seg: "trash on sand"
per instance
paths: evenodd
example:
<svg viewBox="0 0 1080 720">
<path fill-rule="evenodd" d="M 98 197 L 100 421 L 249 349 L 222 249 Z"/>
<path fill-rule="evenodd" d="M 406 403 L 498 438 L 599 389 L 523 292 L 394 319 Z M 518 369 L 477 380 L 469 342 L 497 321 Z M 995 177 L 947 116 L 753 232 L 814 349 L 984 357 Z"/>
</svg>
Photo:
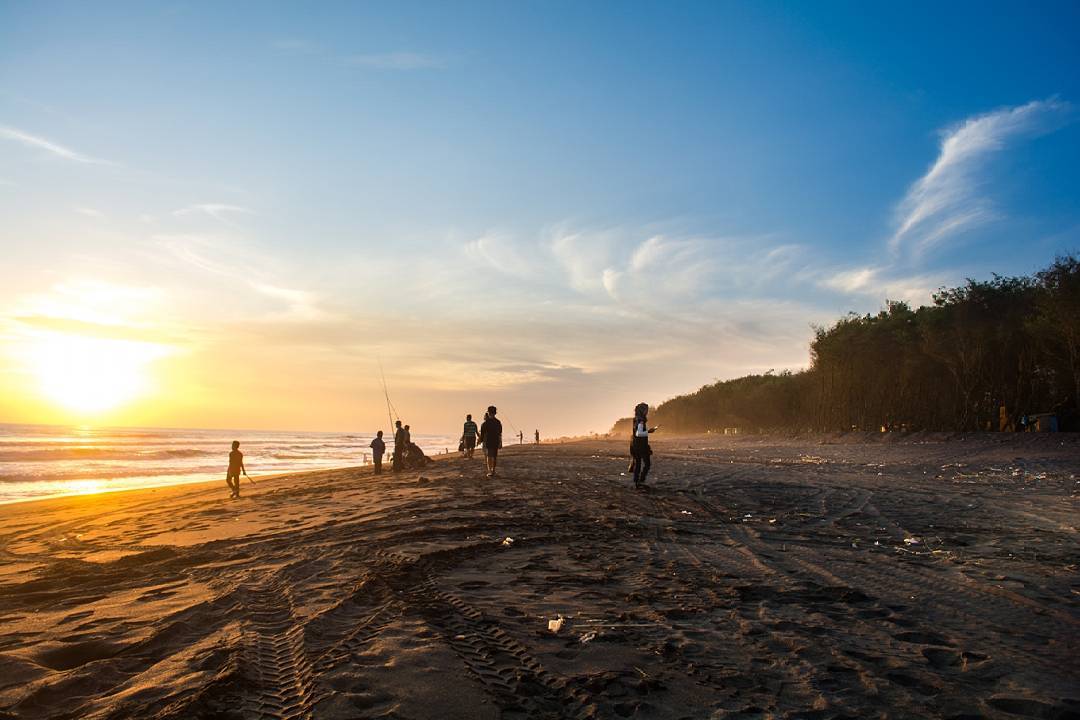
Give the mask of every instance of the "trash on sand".
<svg viewBox="0 0 1080 720">
<path fill-rule="evenodd" d="M 752 516 L 752 514 L 748 513 L 743 515 L 744 518 L 751 518 Z"/>
<path fill-rule="evenodd" d="M 769 524 L 774 524 L 777 522 L 777 518 L 773 518 L 768 520 Z"/>
<path fill-rule="evenodd" d="M 548 630 L 553 633 L 557 633 L 562 629 L 564 622 L 564 618 L 561 616 L 559 616 L 555 619 L 548 621 Z"/>
<path fill-rule="evenodd" d="M 581 644 L 585 644 L 593 640 L 598 636 L 598 632 L 587 632 L 580 636 L 579 641 Z"/>
<path fill-rule="evenodd" d="M 907 545 L 917 545 L 921 544 L 921 540 L 916 537 L 906 537 L 903 542 Z"/>
<path fill-rule="evenodd" d="M 692 513 L 691 511 L 683 510 L 682 509 L 681 514 L 688 515 L 692 515 Z"/>
<path fill-rule="evenodd" d="M 509 547 L 513 545 L 514 541 L 515 540 L 511 537 L 507 537 L 502 541 L 501 545 L 505 547 Z"/>
</svg>

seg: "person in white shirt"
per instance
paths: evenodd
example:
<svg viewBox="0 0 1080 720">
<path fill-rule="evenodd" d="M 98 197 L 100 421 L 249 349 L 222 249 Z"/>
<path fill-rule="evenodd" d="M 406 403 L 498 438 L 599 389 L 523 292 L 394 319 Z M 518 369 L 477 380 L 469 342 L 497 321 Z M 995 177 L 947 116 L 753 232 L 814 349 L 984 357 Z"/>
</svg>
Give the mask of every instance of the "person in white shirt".
<svg viewBox="0 0 1080 720">
<path fill-rule="evenodd" d="M 652 452 L 649 442 L 649 434 L 655 432 L 656 428 L 649 428 L 647 422 L 648 404 L 640 403 L 635 408 L 630 449 L 632 461 L 631 465 L 635 489 L 645 489 L 647 476 L 651 468 L 651 456 Z"/>
</svg>

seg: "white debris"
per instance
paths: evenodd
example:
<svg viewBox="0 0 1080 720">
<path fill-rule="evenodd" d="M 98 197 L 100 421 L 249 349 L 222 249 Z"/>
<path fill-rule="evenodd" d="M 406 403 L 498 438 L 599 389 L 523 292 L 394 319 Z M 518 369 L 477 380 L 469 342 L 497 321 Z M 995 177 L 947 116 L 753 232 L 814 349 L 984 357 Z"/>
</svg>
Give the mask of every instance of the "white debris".
<svg viewBox="0 0 1080 720">
<path fill-rule="evenodd" d="M 903 542 L 907 545 L 917 545 L 921 544 L 921 540 L 916 537 L 906 537 Z"/>
<path fill-rule="evenodd" d="M 507 537 L 502 541 L 501 545 L 505 547 L 509 547 L 513 545 L 514 541 L 515 540 L 511 537 Z"/>
<path fill-rule="evenodd" d="M 548 621 L 548 630 L 553 633 L 558 633 L 563 626 L 564 622 L 564 618 L 560 616 L 555 619 Z"/>
</svg>

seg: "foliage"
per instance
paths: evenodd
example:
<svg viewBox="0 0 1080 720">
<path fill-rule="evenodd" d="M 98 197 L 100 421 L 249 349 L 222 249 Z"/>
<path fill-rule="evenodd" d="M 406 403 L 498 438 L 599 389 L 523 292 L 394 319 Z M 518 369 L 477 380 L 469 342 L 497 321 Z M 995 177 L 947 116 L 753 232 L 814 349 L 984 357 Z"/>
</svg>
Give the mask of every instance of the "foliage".
<svg viewBox="0 0 1080 720">
<path fill-rule="evenodd" d="M 767 373 L 720 381 L 662 403 L 650 415 L 650 420 L 674 432 L 722 431 L 726 428 L 739 428 L 741 432 L 907 429 L 940 431 L 998 429 L 1000 407 L 1006 407 L 1006 425 L 1015 428 L 1020 416 L 1038 412 L 1057 412 L 1066 426 L 1075 426 L 1080 415 L 1080 258 L 1068 254 L 1032 277 L 995 277 L 988 281 L 969 280 L 961 287 L 939 290 L 931 305 L 913 309 L 903 302 L 889 302 L 879 314 L 848 315 L 829 327 L 814 328 L 809 368 L 798 372 Z M 620 432 L 628 422 L 621 420 L 614 430 Z"/>
</svg>

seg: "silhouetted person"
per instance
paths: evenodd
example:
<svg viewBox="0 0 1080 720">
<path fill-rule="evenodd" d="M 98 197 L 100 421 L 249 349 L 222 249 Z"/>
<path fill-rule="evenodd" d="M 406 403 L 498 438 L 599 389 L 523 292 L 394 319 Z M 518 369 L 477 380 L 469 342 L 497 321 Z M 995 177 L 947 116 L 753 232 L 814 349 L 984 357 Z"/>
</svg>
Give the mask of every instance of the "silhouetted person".
<svg viewBox="0 0 1080 720">
<path fill-rule="evenodd" d="M 480 428 L 479 440 L 483 444 L 488 472 L 486 477 L 496 477 L 498 451 L 502 445 L 502 424 L 496 417 L 496 406 L 489 406 L 485 419 Z"/>
<path fill-rule="evenodd" d="M 519 430 L 518 434 L 519 436 L 519 445 L 523 444 L 523 431 Z"/>
<path fill-rule="evenodd" d="M 540 435 L 538 430 L 537 428 L 534 432 L 535 444 L 539 445 L 540 443 Z"/>
<path fill-rule="evenodd" d="M 385 443 L 383 439 L 383 431 L 380 430 L 370 444 L 373 454 L 374 474 L 379 475 L 382 471 L 382 458 L 385 451 Z"/>
<path fill-rule="evenodd" d="M 479 430 L 477 425 L 472 419 L 471 414 L 467 414 L 463 427 L 463 447 L 466 458 L 472 458 L 476 447 Z"/>
<path fill-rule="evenodd" d="M 242 473 L 247 476 L 243 461 L 243 455 L 239 449 L 240 441 L 232 441 L 232 449 L 229 455 L 229 464 L 227 472 L 227 483 L 231 491 L 230 498 L 239 498 L 240 494 L 240 474 Z"/>
<path fill-rule="evenodd" d="M 394 449 L 392 459 L 392 471 L 396 473 L 403 471 L 403 455 L 406 445 L 406 440 L 407 434 L 399 419 L 395 423 Z"/>
<path fill-rule="evenodd" d="M 406 424 L 403 429 L 404 429 L 403 459 L 407 464 L 412 453 L 412 447 L 410 425 Z"/>
<path fill-rule="evenodd" d="M 649 434 L 654 432 L 657 428 L 648 428 L 647 421 L 648 404 L 640 403 L 635 408 L 630 451 L 632 462 L 633 481 L 636 489 L 642 489 L 646 487 L 646 480 L 651 467 L 651 456 L 652 452 L 649 442 Z"/>
</svg>

